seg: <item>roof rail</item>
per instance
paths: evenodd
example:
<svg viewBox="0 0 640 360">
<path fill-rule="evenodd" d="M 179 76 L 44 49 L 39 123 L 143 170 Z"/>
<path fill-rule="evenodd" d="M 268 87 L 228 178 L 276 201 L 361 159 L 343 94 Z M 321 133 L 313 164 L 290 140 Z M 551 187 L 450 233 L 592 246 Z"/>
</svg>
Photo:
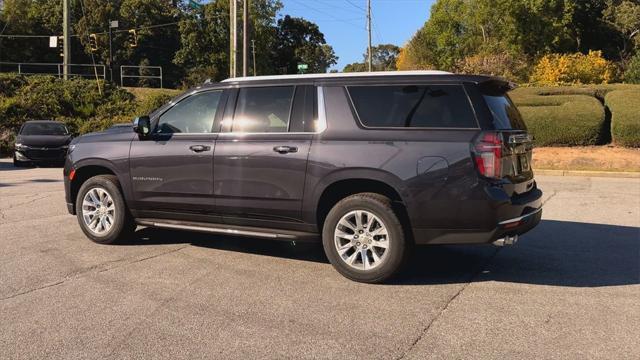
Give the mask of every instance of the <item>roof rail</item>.
<svg viewBox="0 0 640 360">
<path fill-rule="evenodd" d="M 222 81 L 223 82 L 250 81 L 269 80 L 301 79 L 319 79 L 332 78 L 355 77 L 386 76 L 409 76 L 432 75 L 452 75 L 452 73 L 443 71 L 431 70 L 423 70 L 419 71 L 390 71 L 368 72 L 338 73 L 326 73 L 304 74 L 282 75 L 275 75 L 229 78 Z"/>
</svg>

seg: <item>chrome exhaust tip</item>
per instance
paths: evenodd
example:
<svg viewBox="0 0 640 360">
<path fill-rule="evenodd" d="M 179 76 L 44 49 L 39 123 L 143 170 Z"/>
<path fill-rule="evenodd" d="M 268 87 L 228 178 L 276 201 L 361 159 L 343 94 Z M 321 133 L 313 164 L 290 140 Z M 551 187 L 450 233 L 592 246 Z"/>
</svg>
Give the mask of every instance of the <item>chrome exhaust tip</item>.
<svg viewBox="0 0 640 360">
<path fill-rule="evenodd" d="M 494 246 L 498 246 L 500 247 L 504 246 L 508 246 L 516 244 L 518 240 L 518 235 L 508 235 L 503 238 L 497 240 L 492 243 Z"/>
</svg>

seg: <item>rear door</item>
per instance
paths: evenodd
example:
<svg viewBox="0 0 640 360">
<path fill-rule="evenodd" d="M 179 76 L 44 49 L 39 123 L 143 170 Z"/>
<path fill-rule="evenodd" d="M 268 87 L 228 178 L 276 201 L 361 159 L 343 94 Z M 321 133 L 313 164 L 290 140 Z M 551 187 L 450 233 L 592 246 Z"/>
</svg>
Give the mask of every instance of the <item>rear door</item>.
<svg viewBox="0 0 640 360">
<path fill-rule="evenodd" d="M 501 135 L 503 144 L 502 154 L 502 177 L 509 179 L 512 183 L 516 184 L 515 191 L 517 193 L 525 192 L 531 189 L 533 181 L 532 160 L 532 155 L 533 143 L 532 138 L 528 133 L 526 126 L 518 110 L 506 92 L 497 89 L 493 91 L 485 88 L 483 91 L 483 97 L 491 115 L 493 129 Z"/>
<path fill-rule="evenodd" d="M 243 224 L 252 223 L 247 219 L 279 221 L 297 221 L 301 219 L 301 207 L 303 195 L 308 155 L 313 134 L 306 131 L 312 120 L 313 112 L 313 86 L 249 86 L 238 89 L 229 99 L 225 112 L 222 131 L 216 143 L 214 162 L 214 194 L 216 198 L 216 208 L 229 223 Z"/>
<path fill-rule="evenodd" d="M 154 119 L 155 124 L 151 134 L 147 139 L 141 140 L 135 138 L 132 142 L 130 153 L 131 181 L 134 193 L 135 208 L 141 210 L 185 211 L 210 212 L 214 210 L 213 191 L 213 155 L 217 133 L 213 131 L 215 122 L 219 125 L 221 116 L 218 110 L 223 102 L 223 90 L 213 90 L 199 92 L 186 97 Z"/>
</svg>

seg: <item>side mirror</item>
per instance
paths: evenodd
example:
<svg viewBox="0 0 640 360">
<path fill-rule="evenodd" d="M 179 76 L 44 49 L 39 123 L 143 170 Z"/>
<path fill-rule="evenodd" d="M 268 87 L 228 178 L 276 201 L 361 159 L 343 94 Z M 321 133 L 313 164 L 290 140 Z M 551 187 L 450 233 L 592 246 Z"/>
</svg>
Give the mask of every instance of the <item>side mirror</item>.
<svg viewBox="0 0 640 360">
<path fill-rule="evenodd" d="M 134 132 L 136 132 L 139 136 L 142 139 L 148 136 L 150 132 L 151 122 L 149 116 L 141 116 L 136 118 L 135 117 L 133 128 Z"/>
</svg>

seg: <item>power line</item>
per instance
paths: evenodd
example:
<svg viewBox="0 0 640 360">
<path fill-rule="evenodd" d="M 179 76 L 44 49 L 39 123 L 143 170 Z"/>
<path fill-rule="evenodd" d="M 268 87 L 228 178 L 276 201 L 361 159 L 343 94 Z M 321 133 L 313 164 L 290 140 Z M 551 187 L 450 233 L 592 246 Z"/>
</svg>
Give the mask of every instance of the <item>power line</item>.
<svg viewBox="0 0 640 360">
<path fill-rule="evenodd" d="M 310 6 L 307 4 L 301 1 L 297 0 L 291 0 L 311 10 L 321 14 L 329 16 L 337 21 L 341 21 L 342 22 L 358 28 L 362 29 L 360 26 L 352 23 L 335 17 L 335 15 L 329 12 Z"/>
<path fill-rule="evenodd" d="M 175 25 L 180 23 L 178 22 L 170 22 L 172 23 L 158 24 L 154 25 L 142 26 L 134 28 L 130 28 L 122 30 L 116 30 L 112 32 L 116 33 L 127 32 L 130 30 L 140 30 L 157 28 Z M 0 36 L 0 37 L 11 38 L 48 38 L 52 36 L 60 36 L 58 35 L 44 35 L 22 34 L 4 34 Z M 109 33 L 105 31 L 103 32 L 97 32 L 93 34 L 100 35 L 105 35 Z M 71 37 L 80 37 L 83 35 L 77 34 L 72 34 Z"/>
<path fill-rule="evenodd" d="M 354 7 L 363 11 L 366 11 L 366 9 L 358 5 L 357 5 L 350 0 L 346 0 L 346 2 Z"/>
</svg>

